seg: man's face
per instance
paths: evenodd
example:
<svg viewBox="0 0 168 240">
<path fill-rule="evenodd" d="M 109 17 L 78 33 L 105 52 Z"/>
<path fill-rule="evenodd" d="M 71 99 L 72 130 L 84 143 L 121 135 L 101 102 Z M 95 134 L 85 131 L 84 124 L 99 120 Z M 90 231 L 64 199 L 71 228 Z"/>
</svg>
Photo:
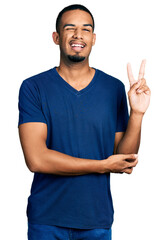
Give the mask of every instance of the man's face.
<svg viewBox="0 0 168 240">
<path fill-rule="evenodd" d="M 59 44 L 60 45 L 61 57 L 69 60 L 73 62 L 78 62 L 83 61 L 88 58 L 91 51 L 92 47 L 95 43 L 96 36 L 93 32 L 93 22 L 91 17 L 90 14 L 84 11 L 80 10 L 70 10 L 72 11 L 65 12 L 62 16 L 61 23 L 59 29 L 60 29 L 60 33 L 58 35 L 58 40 L 57 44 Z"/>
</svg>

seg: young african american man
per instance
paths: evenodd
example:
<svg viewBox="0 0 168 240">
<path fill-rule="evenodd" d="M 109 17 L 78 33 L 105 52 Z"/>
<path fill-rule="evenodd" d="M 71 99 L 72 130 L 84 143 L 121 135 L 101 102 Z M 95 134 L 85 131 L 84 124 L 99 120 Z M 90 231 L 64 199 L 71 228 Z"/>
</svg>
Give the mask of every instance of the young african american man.
<svg viewBox="0 0 168 240">
<path fill-rule="evenodd" d="M 53 240 L 57 239 L 66 240 L 76 240 L 80 239 L 91 240 L 106 240 L 111 239 L 111 228 L 113 221 L 113 206 L 110 187 L 110 173 L 124 173 L 131 174 L 138 161 L 138 152 L 140 141 L 142 120 L 150 101 L 150 90 L 144 78 L 145 68 L 145 60 L 143 60 L 140 69 L 138 79 L 134 80 L 130 64 L 127 65 L 130 88 L 128 95 L 130 107 L 129 115 L 124 84 L 119 80 L 95 68 L 89 66 L 89 56 L 97 38 L 94 32 L 94 19 L 90 11 L 82 5 L 72 5 L 65 8 L 59 13 L 56 23 L 56 31 L 52 35 L 54 43 L 60 47 L 60 65 L 23 81 L 20 88 L 19 97 L 19 134 L 24 155 L 27 166 L 34 175 L 30 196 L 28 200 L 27 214 L 28 218 L 28 240 Z"/>
</svg>

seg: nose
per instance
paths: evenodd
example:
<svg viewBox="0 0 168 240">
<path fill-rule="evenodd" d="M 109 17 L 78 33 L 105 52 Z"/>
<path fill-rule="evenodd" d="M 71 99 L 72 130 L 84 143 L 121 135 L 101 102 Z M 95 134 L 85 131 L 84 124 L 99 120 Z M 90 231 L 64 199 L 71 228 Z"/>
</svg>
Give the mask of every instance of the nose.
<svg viewBox="0 0 168 240">
<path fill-rule="evenodd" d="M 76 39 L 83 39 L 82 30 L 78 28 L 76 28 L 74 32 L 74 36 L 72 36 Z"/>
</svg>

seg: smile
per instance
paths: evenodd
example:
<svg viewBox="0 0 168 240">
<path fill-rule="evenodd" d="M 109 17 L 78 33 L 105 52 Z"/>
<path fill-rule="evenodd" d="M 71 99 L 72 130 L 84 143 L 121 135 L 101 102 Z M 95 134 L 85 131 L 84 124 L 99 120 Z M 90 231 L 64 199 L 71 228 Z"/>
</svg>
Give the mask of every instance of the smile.
<svg viewBox="0 0 168 240">
<path fill-rule="evenodd" d="M 72 41 L 71 43 L 70 41 L 70 45 L 73 50 L 77 51 L 81 51 L 86 45 L 85 43 L 81 43 Z"/>
<path fill-rule="evenodd" d="M 84 45 L 78 44 L 72 44 L 71 47 L 79 47 L 84 48 Z"/>
</svg>

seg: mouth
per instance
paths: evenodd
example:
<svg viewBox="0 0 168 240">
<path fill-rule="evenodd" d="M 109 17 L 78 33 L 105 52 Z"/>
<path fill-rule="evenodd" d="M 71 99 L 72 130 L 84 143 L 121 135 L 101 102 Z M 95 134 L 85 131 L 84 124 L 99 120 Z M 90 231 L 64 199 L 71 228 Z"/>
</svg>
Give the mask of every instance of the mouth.
<svg viewBox="0 0 168 240">
<path fill-rule="evenodd" d="M 72 41 L 70 43 L 71 49 L 77 52 L 79 52 L 85 48 L 86 44 L 82 42 L 78 42 Z"/>
</svg>

